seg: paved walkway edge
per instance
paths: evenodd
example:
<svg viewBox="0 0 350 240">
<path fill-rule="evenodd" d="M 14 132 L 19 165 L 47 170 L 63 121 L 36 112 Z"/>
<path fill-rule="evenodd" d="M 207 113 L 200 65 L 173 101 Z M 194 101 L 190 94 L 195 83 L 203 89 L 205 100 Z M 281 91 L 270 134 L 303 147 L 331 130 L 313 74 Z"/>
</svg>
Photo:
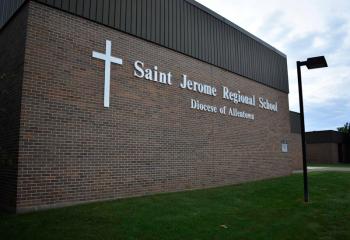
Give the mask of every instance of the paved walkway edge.
<svg viewBox="0 0 350 240">
<path fill-rule="evenodd" d="M 308 172 L 350 172 L 350 167 L 308 167 Z M 301 173 L 304 171 L 300 170 L 294 170 L 293 173 Z"/>
</svg>

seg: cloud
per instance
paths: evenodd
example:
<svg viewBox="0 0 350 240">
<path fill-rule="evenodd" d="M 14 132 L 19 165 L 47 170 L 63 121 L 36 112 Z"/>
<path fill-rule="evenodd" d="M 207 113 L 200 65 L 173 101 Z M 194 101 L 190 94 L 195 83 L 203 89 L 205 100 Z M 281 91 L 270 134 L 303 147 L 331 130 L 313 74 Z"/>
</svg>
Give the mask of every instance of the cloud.
<svg viewBox="0 0 350 240">
<path fill-rule="evenodd" d="M 255 0 L 196 0 L 285 53 L 288 57 L 288 70 L 290 90 L 289 101 L 291 110 L 299 111 L 298 90 L 296 75 L 296 60 L 305 60 L 309 57 L 325 55 L 328 62 L 329 68 L 312 70 L 302 69 L 304 99 L 307 130 L 316 130 L 335 129 L 350 120 L 350 15 L 348 11 L 350 7 L 350 0 L 310 0 L 306 1 L 300 0 L 267 0 L 263 1 Z"/>
</svg>

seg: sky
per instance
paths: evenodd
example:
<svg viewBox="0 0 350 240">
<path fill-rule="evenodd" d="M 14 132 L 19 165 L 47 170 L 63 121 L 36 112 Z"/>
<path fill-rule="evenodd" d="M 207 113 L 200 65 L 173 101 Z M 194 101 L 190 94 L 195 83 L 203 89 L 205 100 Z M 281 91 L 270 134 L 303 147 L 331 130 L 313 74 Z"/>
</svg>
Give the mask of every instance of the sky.
<svg viewBox="0 0 350 240">
<path fill-rule="evenodd" d="M 344 0 L 239 0 L 197 0 L 197 1 L 281 51 L 287 55 L 289 84 L 290 93 L 289 98 L 290 110 L 299 112 L 298 89 L 297 80 L 296 61 L 303 61 L 310 57 L 325 55 L 329 68 L 308 70 L 305 66 L 302 70 L 305 120 L 306 131 L 329 130 L 335 130 L 350 121 L 350 0 Z"/>
</svg>

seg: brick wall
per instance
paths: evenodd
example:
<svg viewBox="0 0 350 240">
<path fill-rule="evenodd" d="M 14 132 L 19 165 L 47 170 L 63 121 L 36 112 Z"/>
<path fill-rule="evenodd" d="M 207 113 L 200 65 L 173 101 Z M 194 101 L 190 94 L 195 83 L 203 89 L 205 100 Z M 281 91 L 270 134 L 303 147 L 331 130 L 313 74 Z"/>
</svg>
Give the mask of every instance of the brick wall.
<svg viewBox="0 0 350 240">
<path fill-rule="evenodd" d="M 0 31 L 0 208 L 7 210 L 14 210 L 16 206 L 17 168 L 18 143 L 19 137 L 19 123 L 21 96 L 21 90 L 24 56 L 25 36 L 26 30 L 27 8 L 23 7 L 21 11 L 5 26 Z"/>
<path fill-rule="evenodd" d="M 81 202 L 128 197 L 163 192 L 218 186 L 291 174 L 291 153 L 281 153 L 281 140 L 290 140 L 288 95 L 282 92 L 165 48 L 69 14 L 30 1 L 23 87 L 19 161 L 18 166 L 18 192 L 17 207 L 19 211 L 67 205 Z M 221 98 L 221 84 L 248 95 L 264 96 L 278 102 L 280 111 L 273 112 L 241 104 L 237 106 Z M 113 64 L 111 70 L 111 88 L 110 109 L 103 108 L 104 62 L 91 57 L 93 50 L 104 53 L 106 39 L 112 40 L 112 55 L 124 59 L 123 66 Z M 133 77 L 133 64 L 137 59 L 145 62 L 147 67 L 157 65 L 160 70 L 173 72 L 173 86 L 164 85 Z M 215 105 L 236 107 L 255 114 L 255 121 L 198 111 L 190 109 L 191 98 Z M 219 90 L 219 96 L 215 97 L 205 95 L 178 88 L 181 74 L 187 74 L 189 78 L 216 86 Z"/>
<path fill-rule="evenodd" d="M 291 133 L 289 145 L 289 150 L 291 157 L 292 170 L 298 170 L 302 169 L 303 165 L 302 158 L 302 145 L 301 134 L 297 133 Z"/>
<path fill-rule="evenodd" d="M 307 149 L 307 161 L 310 163 L 337 163 L 339 162 L 338 143 L 314 143 L 312 144 L 307 144 L 306 151 Z"/>
</svg>

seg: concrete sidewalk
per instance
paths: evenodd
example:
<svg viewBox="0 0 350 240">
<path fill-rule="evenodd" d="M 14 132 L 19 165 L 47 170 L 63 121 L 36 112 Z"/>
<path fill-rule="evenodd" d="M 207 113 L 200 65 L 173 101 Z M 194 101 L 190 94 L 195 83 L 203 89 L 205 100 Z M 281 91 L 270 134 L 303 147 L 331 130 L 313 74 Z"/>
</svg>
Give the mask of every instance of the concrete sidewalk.
<svg viewBox="0 0 350 240">
<path fill-rule="evenodd" d="M 350 167 L 308 167 L 308 172 L 326 172 L 330 171 L 335 172 L 350 172 Z M 293 173 L 301 173 L 304 171 L 300 170 L 294 170 Z"/>
</svg>

